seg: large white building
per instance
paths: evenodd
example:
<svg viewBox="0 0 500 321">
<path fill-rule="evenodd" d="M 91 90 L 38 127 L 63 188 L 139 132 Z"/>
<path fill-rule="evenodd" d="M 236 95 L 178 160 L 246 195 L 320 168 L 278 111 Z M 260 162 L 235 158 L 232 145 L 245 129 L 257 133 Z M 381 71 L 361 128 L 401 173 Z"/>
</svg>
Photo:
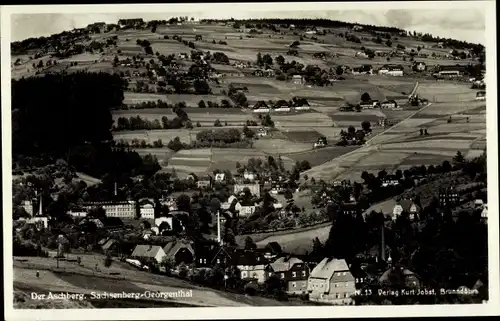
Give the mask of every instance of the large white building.
<svg viewBox="0 0 500 321">
<path fill-rule="evenodd" d="M 134 218 L 136 214 L 136 203 L 133 201 L 122 201 L 120 202 L 94 202 L 85 204 L 85 208 L 89 210 L 93 208 L 99 207 L 103 208 L 105 212 L 107 217 L 130 218 Z"/>
<path fill-rule="evenodd" d="M 154 219 L 154 206 L 151 204 L 147 203 L 140 206 L 140 214 L 141 218 L 146 219 Z"/>
<path fill-rule="evenodd" d="M 260 197 L 260 185 L 257 183 L 253 183 L 255 184 L 235 184 L 234 187 L 234 194 L 238 195 L 238 194 L 242 193 L 247 187 L 249 189 L 251 194 L 256 196 L 259 197 Z"/>
<path fill-rule="evenodd" d="M 380 70 L 379 68 L 378 74 L 380 75 L 399 76 L 403 76 L 404 72 L 404 70 L 403 66 L 399 65 L 384 65 Z"/>
</svg>

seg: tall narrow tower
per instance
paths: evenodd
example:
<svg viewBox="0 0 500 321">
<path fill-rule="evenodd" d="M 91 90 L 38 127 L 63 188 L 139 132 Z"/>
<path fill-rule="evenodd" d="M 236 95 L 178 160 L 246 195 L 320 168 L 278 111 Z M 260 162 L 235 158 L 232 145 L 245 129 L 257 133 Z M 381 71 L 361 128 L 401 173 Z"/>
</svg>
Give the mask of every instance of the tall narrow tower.
<svg viewBox="0 0 500 321">
<path fill-rule="evenodd" d="M 221 238 L 221 234 L 220 217 L 220 210 L 218 210 L 217 213 L 217 242 L 220 244 L 222 244 Z"/>
<path fill-rule="evenodd" d="M 385 229 L 383 224 L 382 223 L 381 230 L 381 260 L 384 261 L 385 261 Z"/>
<path fill-rule="evenodd" d="M 38 217 L 39 216 L 43 216 L 43 212 L 42 199 L 42 193 L 40 193 L 39 209 Z"/>
</svg>

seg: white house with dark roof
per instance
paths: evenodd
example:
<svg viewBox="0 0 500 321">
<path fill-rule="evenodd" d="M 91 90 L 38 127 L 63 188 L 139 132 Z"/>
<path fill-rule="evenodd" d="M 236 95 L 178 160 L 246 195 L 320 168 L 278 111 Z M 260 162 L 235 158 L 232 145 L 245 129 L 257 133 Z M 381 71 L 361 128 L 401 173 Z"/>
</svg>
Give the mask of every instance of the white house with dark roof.
<svg viewBox="0 0 500 321">
<path fill-rule="evenodd" d="M 305 80 L 303 76 L 301 75 L 293 75 L 292 78 L 293 83 L 297 85 L 301 85 L 304 84 Z"/>
<path fill-rule="evenodd" d="M 149 203 L 145 203 L 140 206 L 140 215 L 142 219 L 154 219 L 154 207 L 153 205 Z"/>
<path fill-rule="evenodd" d="M 311 272 L 308 281 L 308 286 L 309 300 L 319 302 L 340 305 L 345 305 L 352 304 L 353 301 L 351 297 L 355 294 L 355 279 L 344 259 L 336 259 L 324 258 Z"/>
<path fill-rule="evenodd" d="M 214 178 L 216 182 L 224 182 L 225 180 L 225 173 L 218 173 L 214 176 L 216 177 Z"/>
<path fill-rule="evenodd" d="M 162 247 L 158 246 L 148 245 L 137 245 L 132 254 L 131 253 L 131 258 L 139 260 L 151 260 L 155 262 L 156 263 L 160 263 L 166 255 Z"/>
<path fill-rule="evenodd" d="M 485 100 L 486 98 L 486 91 L 478 91 L 476 94 L 476 100 Z"/>
<path fill-rule="evenodd" d="M 381 108 L 393 109 L 398 107 L 398 105 L 396 101 L 394 100 L 389 100 L 382 102 L 380 105 Z"/>
<path fill-rule="evenodd" d="M 392 219 L 395 220 L 404 212 L 407 212 L 409 215 L 409 219 L 412 220 L 416 219 L 420 213 L 420 207 L 411 200 L 405 199 L 400 201 L 394 206 L 392 214 Z"/>
<path fill-rule="evenodd" d="M 243 178 L 248 180 L 253 181 L 257 178 L 257 174 L 255 172 L 251 171 L 245 170 L 243 174 Z"/>
<path fill-rule="evenodd" d="M 481 213 L 481 217 L 483 220 L 487 220 L 488 214 L 488 206 L 489 205 L 485 204 L 483 205 L 483 209 Z"/>
<path fill-rule="evenodd" d="M 378 74 L 381 75 L 399 76 L 403 76 L 404 71 L 404 67 L 401 65 L 384 65 L 383 67 L 379 69 Z"/>
</svg>

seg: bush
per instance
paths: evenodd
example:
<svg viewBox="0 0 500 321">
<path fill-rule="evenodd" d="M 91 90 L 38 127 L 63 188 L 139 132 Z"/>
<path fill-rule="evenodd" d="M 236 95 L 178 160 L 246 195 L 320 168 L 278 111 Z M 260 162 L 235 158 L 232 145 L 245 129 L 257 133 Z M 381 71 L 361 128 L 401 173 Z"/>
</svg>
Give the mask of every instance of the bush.
<svg viewBox="0 0 500 321">
<path fill-rule="evenodd" d="M 108 254 L 104 260 L 104 266 L 107 268 L 109 268 L 112 264 L 113 261 L 110 255 Z"/>
<path fill-rule="evenodd" d="M 179 277 L 184 278 L 186 278 L 188 274 L 188 270 L 187 266 L 183 263 L 182 262 L 179 266 Z"/>
<path fill-rule="evenodd" d="M 258 285 L 254 283 L 250 282 L 244 286 L 244 293 L 247 295 L 253 296 L 257 294 L 258 294 L 259 290 Z"/>
</svg>

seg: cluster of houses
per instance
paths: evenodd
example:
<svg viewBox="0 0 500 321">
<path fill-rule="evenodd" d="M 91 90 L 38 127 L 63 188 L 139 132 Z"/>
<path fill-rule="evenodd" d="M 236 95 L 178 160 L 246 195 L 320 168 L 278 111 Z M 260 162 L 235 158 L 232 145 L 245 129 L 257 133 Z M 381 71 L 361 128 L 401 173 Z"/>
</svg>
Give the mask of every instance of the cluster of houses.
<svg viewBox="0 0 500 321">
<path fill-rule="evenodd" d="M 232 248 L 226 247 L 222 244 L 202 244 L 195 246 L 192 242 L 184 240 L 172 240 L 164 246 L 140 244 L 135 247 L 127 262 L 140 268 L 147 269 L 147 263 L 159 265 L 166 259 L 170 260 L 177 267 L 182 264 L 190 265 L 195 269 L 211 268 L 216 266 L 227 267 L 236 267 L 239 272 L 239 277 L 246 282 L 262 285 L 272 277 L 279 278 L 284 283 L 284 291 L 289 295 L 303 295 L 308 294 L 309 300 L 323 303 L 345 305 L 353 303 L 353 297 L 356 293 L 356 280 L 351 272 L 350 268 L 344 259 L 325 258 L 318 264 L 307 262 L 298 257 L 283 253 L 279 244 L 275 242 L 268 243 L 265 247 L 253 249 Z M 109 240 L 104 243 L 107 251 L 112 251 L 110 244 Z"/>
<path fill-rule="evenodd" d="M 299 111 L 310 110 L 310 106 L 306 99 L 294 99 L 291 101 L 283 100 L 279 100 L 273 103 L 271 102 L 266 102 L 262 100 L 256 102 L 251 108 L 252 112 L 257 113 L 281 112 Z"/>
</svg>

